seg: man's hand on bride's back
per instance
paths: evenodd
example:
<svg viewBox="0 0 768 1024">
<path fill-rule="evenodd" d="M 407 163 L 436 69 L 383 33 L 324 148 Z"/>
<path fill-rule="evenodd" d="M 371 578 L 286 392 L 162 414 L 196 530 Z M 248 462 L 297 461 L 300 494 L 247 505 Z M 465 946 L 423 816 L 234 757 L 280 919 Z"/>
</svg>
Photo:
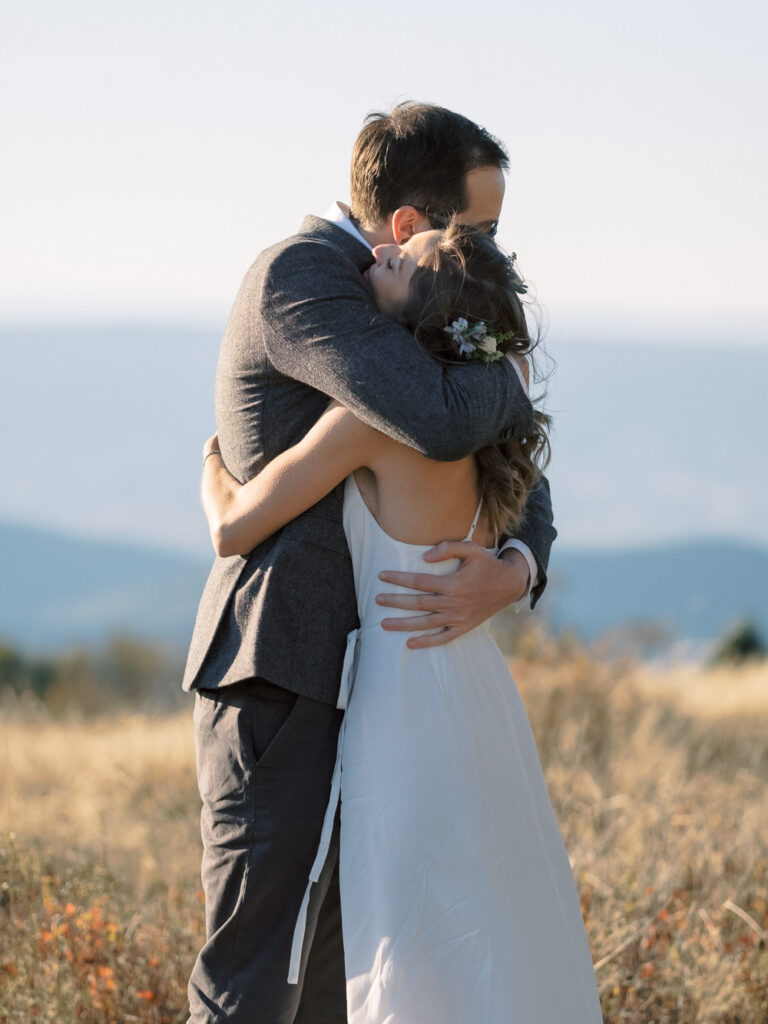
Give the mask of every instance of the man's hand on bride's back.
<svg viewBox="0 0 768 1024">
<path fill-rule="evenodd" d="M 441 633 L 409 638 L 408 647 L 416 649 L 442 645 L 475 628 L 501 609 L 523 597 L 527 592 L 530 576 L 528 564 L 519 551 L 506 551 L 503 558 L 497 557 L 484 548 L 472 542 L 443 542 L 425 554 L 425 559 L 431 563 L 457 557 L 462 561 L 456 572 L 438 576 L 428 573 L 384 571 L 378 577 L 385 582 L 424 592 L 419 594 L 383 593 L 377 596 L 379 606 L 399 608 L 419 613 L 412 616 L 382 620 L 383 628 L 394 631 L 409 631 L 442 628 Z"/>
</svg>

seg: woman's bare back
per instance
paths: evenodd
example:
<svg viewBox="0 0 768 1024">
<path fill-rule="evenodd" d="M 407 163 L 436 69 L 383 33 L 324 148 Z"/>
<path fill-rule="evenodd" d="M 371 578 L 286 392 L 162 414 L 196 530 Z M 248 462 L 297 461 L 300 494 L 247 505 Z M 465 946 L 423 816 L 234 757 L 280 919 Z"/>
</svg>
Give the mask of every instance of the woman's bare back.
<svg viewBox="0 0 768 1024">
<path fill-rule="evenodd" d="M 476 511 L 479 498 L 479 486 L 476 462 L 473 456 L 453 462 L 440 462 L 428 459 L 415 450 L 375 431 L 377 435 L 375 463 L 355 471 L 355 478 L 365 502 L 383 530 L 395 539 L 411 544 L 435 544 L 442 540 L 459 540 L 465 538 Z M 492 547 L 497 539 L 490 528 L 487 516 L 482 511 L 472 539 L 481 546 Z M 529 387 L 530 367 L 526 357 L 517 354 L 515 361 L 527 393 Z"/>
<path fill-rule="evenodd" d="M 443 540 L 462 540 L 466 537 L 475 514 L 479 499 L 477 467 L 473 457 L 451 462 L 440 462 L 429 459 L 404 444 L 388 439 L 389 443 L 379 444 L 371 467 L 364 467 L 355 471 L 355 479 L 365 502 L 383 530 L 393 538 L 405 543 L 420 545 L 436 544 Z M 472 539 L 482 546 L 491 547 L 496 540 L 482 511 Z"/>
</svg>

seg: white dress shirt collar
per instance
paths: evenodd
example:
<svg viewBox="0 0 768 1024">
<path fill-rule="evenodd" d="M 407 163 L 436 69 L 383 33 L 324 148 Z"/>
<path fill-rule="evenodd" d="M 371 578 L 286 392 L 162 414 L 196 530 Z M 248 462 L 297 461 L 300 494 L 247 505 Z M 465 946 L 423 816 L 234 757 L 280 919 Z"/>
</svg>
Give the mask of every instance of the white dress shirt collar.
<svg viewBox="0 0 768 1024">
<path fill-rule="evenodd" d="M 338 226 L 364 245 L 370 250 L 371 248 L 370 244 L 360 233 L 351 220 L 349 216 L 350 211 L 348 206 L 341 202 L 337 201 L 332 204 L 322 218 Z"/>
</svg>

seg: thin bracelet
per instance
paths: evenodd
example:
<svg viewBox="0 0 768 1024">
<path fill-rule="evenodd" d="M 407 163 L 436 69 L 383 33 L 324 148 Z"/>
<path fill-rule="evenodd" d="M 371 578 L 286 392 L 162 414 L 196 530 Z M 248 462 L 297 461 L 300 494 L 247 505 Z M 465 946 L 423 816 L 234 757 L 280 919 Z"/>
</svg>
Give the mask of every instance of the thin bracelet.
<svg viewBox="0 0 768 1024">
<path fill-rule="evenodd" d="M 204 454 L 202 465 L 205 466 L 206 461 L 208 457 L 215 454 L 220 456 L 221 454 L 220 450 L 214 449 Z"/>
</svg>

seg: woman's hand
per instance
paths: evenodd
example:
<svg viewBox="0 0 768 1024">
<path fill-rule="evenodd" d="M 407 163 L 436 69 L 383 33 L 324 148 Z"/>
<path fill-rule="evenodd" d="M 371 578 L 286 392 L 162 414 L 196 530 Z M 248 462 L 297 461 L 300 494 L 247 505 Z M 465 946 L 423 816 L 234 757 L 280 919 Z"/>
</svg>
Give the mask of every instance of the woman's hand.
<svg viewBox="0 0 768 1024">
<path fill-rule="evenodd" d="M 229 535 L 231 527 L 230 522 L 238 495 L 242 488 L 238 481 L 230 474 L 224 464 L 219 445 L 218 435 L 214 434 L 204 443 L 201 494 L 203 507 L 205 512 L 213 545 L 217 554 L 223 557 L 244 552 L 232 547 Z"/>
<path fill-rule="evenodd" d="M 203 448 L 203 460 L 205 461 L 208 455 L 215 453 L 220 454 L 220 447 L 217 433 L 216 433 L 206 441 Z"/>
</svg>

